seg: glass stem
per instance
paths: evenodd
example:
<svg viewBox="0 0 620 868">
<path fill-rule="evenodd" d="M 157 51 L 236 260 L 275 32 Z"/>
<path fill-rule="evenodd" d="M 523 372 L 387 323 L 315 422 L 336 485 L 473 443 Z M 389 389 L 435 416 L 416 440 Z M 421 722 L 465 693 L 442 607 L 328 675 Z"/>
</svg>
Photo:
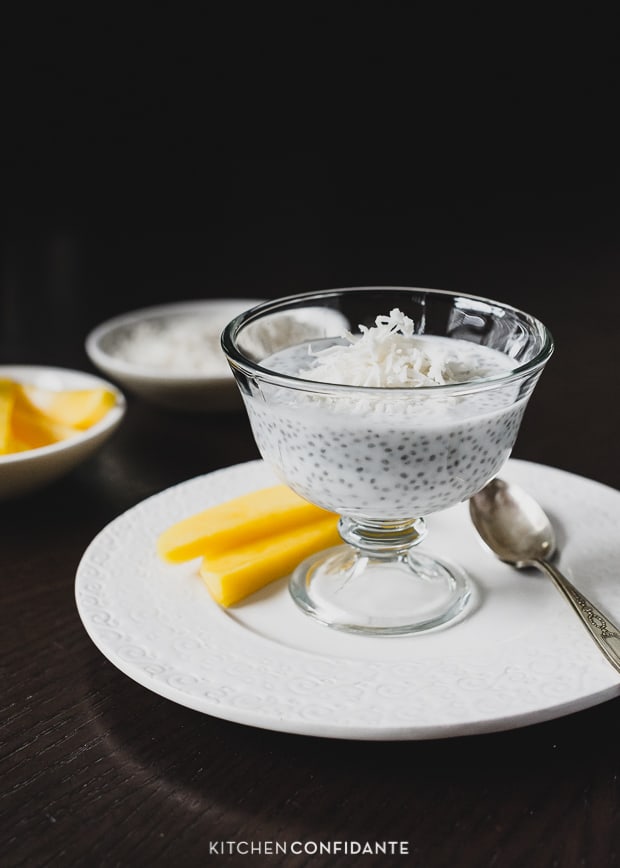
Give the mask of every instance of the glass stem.
<svg viewBox="0 0 620 868">
<path fill-rule="evenodd" d="M 347 516 L 342 516 L 339 522 L 338 529 L 343 540 L 347 543 L 362 551 L 365 555 L 381 558 L 392 558 L 406 552 L 411 548 L 421 542 L 426 535 L 425 519 L 421 518 L 402 520 L 384 521 L 365 519 L 357 519 Z"/>
</svg>

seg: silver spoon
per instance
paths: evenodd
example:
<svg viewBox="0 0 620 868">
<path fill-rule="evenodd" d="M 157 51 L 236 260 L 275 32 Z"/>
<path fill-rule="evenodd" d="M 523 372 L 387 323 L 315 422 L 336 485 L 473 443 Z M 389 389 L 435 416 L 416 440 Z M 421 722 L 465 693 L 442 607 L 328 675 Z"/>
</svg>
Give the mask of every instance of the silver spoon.
<svg viewBox="0 0 620 868">
<path fill-rule="evenodd" d="M 511 485 L 500 479 L 494 479 L 469 500 L 471 519 L 481 538 L 499 559 L 518 568 L 536 567 L 552 579 L 557 589 L 566 597 L 610 663 L 620 672 L 620 632 L 618 627 L 604 615 L 573 586 L 550 561 L 556 546 L 553 528 L 548 518 L 536 501 L 519 487 Z"/>
</svg>

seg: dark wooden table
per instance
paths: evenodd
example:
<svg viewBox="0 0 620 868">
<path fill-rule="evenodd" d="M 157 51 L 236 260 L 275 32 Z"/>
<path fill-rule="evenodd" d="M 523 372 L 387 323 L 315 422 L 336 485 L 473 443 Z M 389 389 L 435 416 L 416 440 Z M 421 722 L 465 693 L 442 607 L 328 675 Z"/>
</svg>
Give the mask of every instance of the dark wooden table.
<svg viewBox="0 0 620 868">
<path fill-rule="evenodd" d="M 151 693 L 116 670 L 91 643 L 77 615 L 73 592 L 76 565 L 89 542 L 111 519 L 148 496 L 179 481 L 258 456 L 245 415 L 171 414 L 130 397 L 126 422 L 100 453 L 62 480 L 30 496 L 0 504 L 0 669 L 0 862 L 3 866 L 350 865 L 349 857 L 276 854 L 276 842 L 391 841 L 404 843 L 409 855 L 359 857 L 358 865 L 468 866 L 612 866 L 620 862 L 620 700 L 569 716 L 509 732 L 434 741 L 387 743 L 329 740 L 258 730 L 194 712 Z M 381 283 L 458 289 L 509 301 L 541 317 L 554 333 L 557 349 L 530 404 L 514 454 L 620 487 L 618 447 L 620 364 L 618 344 L 620 258 L 616 207 L 607 189 L 552 190 L 542 196 L 519 189 L 484 202 L 453 201 L 449 209 L 394 211 L 392 199 L 378 195 L 360 213 L 349 201 L 355 178 L 324 178 L 316 166 L 304 165 L 302 190 L 283 183 L 266 223 L 259 202 L 268 189 L 273 197 L 273 177 L 246 168 L 229 187 L 227 207 L 214 223 L 191 231 L 128 225 L 124 231 L 50 221 L 52 228 L 5 233 L 0 336 L 0 362 L 58 364 L 92 371 L 83 349 L 83 337 L 95 323 L 124 310 L 175 299 L 229 296 L 275 296 L 322 287 Z M 333 187 L 329 210 L 321 209 L 321 184 Z M 275 852 L 244 856 L 245 841 Z M 295 192 L 309 209 L 294 207 Z"/>
</svg>

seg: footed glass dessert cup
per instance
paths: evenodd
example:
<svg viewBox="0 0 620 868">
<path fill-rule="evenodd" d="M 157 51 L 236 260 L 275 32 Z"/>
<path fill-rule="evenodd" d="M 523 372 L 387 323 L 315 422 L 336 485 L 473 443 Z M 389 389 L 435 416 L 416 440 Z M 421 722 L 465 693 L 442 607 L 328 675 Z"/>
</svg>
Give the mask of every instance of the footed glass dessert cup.
<svg viewBox="0 0 620 868">
<path fill-rule="evenodd" d="M 433 629 L 458 618 L 465 609 L 471 593 L 470 580 L 458 565 L 419 546 L 426 534 L 424 517 L 467 500 L 497 474 L 511 453 L 529 397 L 554 348 L 550 334 L 539 320 L 504 303 L 445 291 L 396 287 L 364 287 L 307 293 L 263 303 L 236 317 L 223 332 L 222 345 L 241 393 L 260 453 L 282 480 L 305 499 L 340 516 L 339 529 L 344 544 L 309 557 L 293 573 L 289 585 L 293 599 L 304 612 L 332 628 L 366 634 L 400 635 Z"/>
</svg>

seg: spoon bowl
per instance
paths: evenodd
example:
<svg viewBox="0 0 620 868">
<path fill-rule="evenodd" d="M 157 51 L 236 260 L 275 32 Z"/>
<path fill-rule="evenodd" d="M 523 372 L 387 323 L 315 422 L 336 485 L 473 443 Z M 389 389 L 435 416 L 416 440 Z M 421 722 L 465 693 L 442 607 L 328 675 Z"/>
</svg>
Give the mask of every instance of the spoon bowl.
<svg viewBox="0 0 620 868">
<path fill-rule="evenodd" d="M 470 514 L 474 525 L 482 539 L 498 558 L 519 568 L 535 565 L 535 561 L 552 557 L 556 548 L 556 541 L 553 526 L 541 507 L 527 492 L 500 479 L 494 479 L 470 499 Z"/>
<path fill-rule="evenodd" d="M 620 629 L 591 603 L 550 561 L 556 549 L 555 535 L 552 524 L 538 503 L 528 493 L 496 477 L 470 499 L 469 506 L 471 519 L 483 542 L 500 560 L 518 568 L 535 567 L 547 575 L 571 605 L 604 655 L 616 670 L 620 671 Z"/>
</svg>

